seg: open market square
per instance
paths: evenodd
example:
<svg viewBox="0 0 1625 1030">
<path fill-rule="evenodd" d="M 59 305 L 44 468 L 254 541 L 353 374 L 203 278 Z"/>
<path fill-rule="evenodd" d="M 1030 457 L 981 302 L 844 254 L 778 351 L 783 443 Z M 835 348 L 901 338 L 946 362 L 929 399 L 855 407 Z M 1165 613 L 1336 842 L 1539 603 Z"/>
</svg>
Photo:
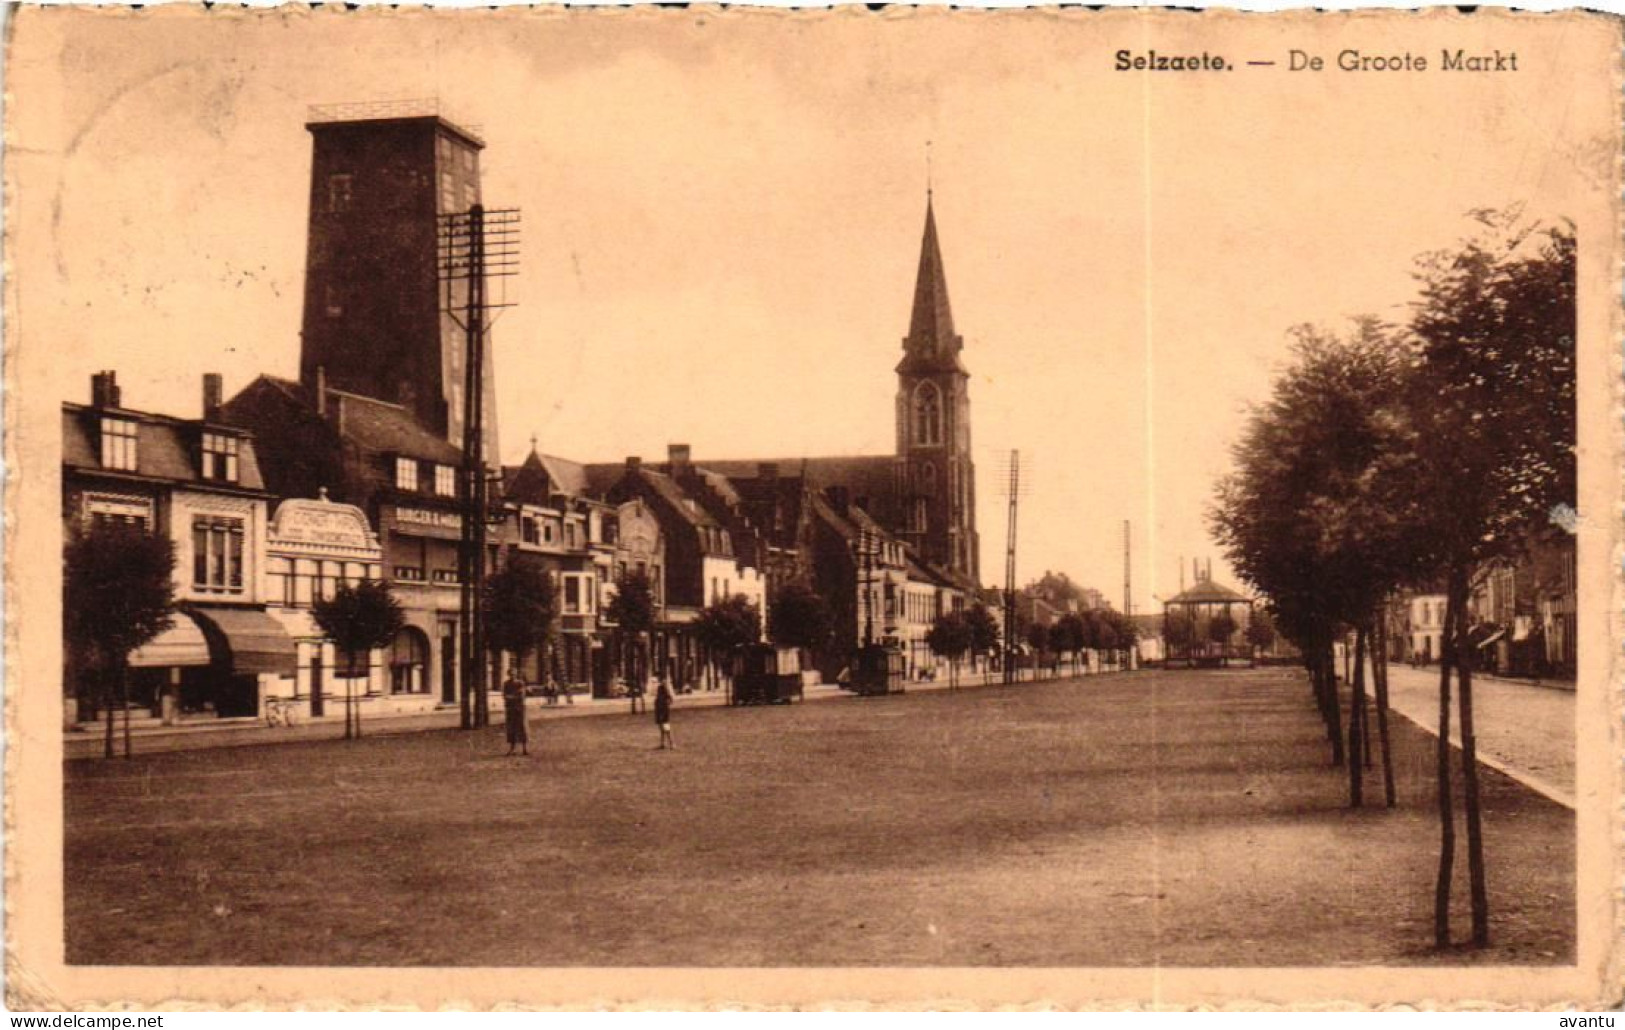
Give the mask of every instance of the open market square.
<svg viewBox="0 0 1625 1030">
<path fill-rule="evenodd" d="M 1331 766 L 1302 671 L 1265 668 L 1128 673 L 748 708 L 676 708 L 676 751 L 655 751 L 656 729 L 647 715 L 533 720 L 531 757 L 504 757 L 500 731 L 440 731 L 73 762 L 66 769 L 67 958 L 87 964 L 610 966 L 1242 966 L 1573 962 L 1574 813 L 1503 776 L 1483 771 L 1486 836 L 1495 855 L 1493 947 L 1477 952 L 1431 948 L 1431 890 L 1437 846 L 1432 738 L 1398 717 L 1393 728 L 1398 807 L 1347 808 L 1345 772 Z"/>
</svg>

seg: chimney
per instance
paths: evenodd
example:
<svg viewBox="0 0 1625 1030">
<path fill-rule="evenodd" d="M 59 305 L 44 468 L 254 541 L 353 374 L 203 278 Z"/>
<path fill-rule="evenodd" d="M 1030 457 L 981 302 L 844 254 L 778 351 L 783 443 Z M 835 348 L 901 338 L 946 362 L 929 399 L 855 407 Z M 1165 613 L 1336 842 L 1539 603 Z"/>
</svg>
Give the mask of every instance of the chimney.
<svg viewBox="0 0 1625 1030">
<path fill-rule="evenodd" d="M 223 382 L 221 374 L 212 372 L 202 374 L 202 416 L 205 421 L 217 421 L 223 400 Z"/>
<path fill-rule="evenodd" d="M 691 454 L 691 447 L 687 444 L 674 444 L 668 445 L 668 460 L 670 468 L 670 473 L 674 478 L 686 473 L 689 469 Z"/>
<path fill-rule="evenodd" d="M 120 406 L 120 390 L 116 383 L 116 373 L 111 370 L 105 370 L 91 375 L 91 391 L 92 405 L 99 408 L 116 408 Z"/>
<path fill-rule="evenodd" d="M 625 467 L 627 472 L 631 473 L 640 471 L 641 465 L 641 457 L 635 456 L 628 456 L 625 460 Z"/>
<path fill-rule="evenodd" d="M 848 489 L 844 486 L 838 485 L 831 485 L 826 490 L 826 495 L 832 507 L 839 513 L 844 514 L 848 511 L 850 505 Z"/>
<path fill-rule="evenodd" d="M 314 403 L 318 415 L 325 418 L 327 413 L 327 386 L 325 370 L 325 366 L 319 365 L 315 369 L 314 388 L 315 395 Z"/>
<path fill-rule="evenodd" d="M 760 462 L 758 465 L 758 477 L 763 480 L 774 481 L 778 478 L 779 472 L 779 465 L 775 462 Z"/>
</svg>

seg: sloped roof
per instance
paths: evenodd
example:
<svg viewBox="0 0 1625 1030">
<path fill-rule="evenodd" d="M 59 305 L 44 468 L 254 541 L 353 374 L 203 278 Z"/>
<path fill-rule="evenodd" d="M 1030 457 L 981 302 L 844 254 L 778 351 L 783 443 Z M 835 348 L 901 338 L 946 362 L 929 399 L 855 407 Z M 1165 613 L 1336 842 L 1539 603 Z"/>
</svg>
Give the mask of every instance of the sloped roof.
<svg viewBox="0 0 1625 1030">
<path fill-rule="evenodd" d="M 99 420 L 104 413 L 137 423 L 136 470 L 129 474 L 209 487 L 236 487 L 258 492 L 265 487 L 251 435 L 238 428 L 234 432 L 243 438 L 238 457 L 238 479 L 235 485 L 203 479 L 195 454 L 205 422 L 119 408 L 101 409 L 69 402 L 62 404 L 62 460 L 64 465 L 86 471 L 103 471 L 99 443 Z"/>
<path fill-rule="evenodd" d="M 397 453 L 407 457 L 453 465 L 462 462 L 462 451 L 445 439 L 423 427 L 407 409 L 400 405 L 330 389 L 328 404 L 341 406 L 338 416 L 342 433 L 369 450 L 382 453 Z"/>
<path fill-rule="evenodd" d="M 549 477 L 555 490 L 576 497 L 589 493 L 586 467 L 581 463 L 553 455 L 540 453 L 536 456 Z"/>
<path fill-rule="evenodd" d="M 707 470 L 728 477 L 738 490 L 740 481 L 759 478 L 761 464 L 774 464 L 781 470 L 780 478 L 791 477 L 804 479 L 809 489 L 816 493 L 832 486 L 844 486 L 853 500 L 868 498 L 870 512 L 889 512 L 895 501 L 897 457 L 891 455 L 834 456 L 799 458 L 705 461 L 702 466 Z"/>
<path fill-rule="evenodd" d="M 905 355 L 897 367 L 898 372 L 966 371 L 959 355 L 963 342 L 955 331 L 932 203 L 928 196 L 928 202 L 909 331 L 904 343 Z"/>
<path fill-rule="evenodd" d="M 721 528 L 720 524 L 712 516 L 701 503 L 687 494 L 676 481 L 666 474 L 645 467 L 639 469 L 637 473 L 646 482 L 685 519 L 693 525 Z"/>
<path fill-rule="evenodd" d="M 1200 603 L 1220 603 L 1227 602 L 1248 603 L 1250 599 L 1236 591 L 1212 580 L 1204 579 L 1164 603 L 1165 605 Z"/>
<path fill-rule="evenodd" d="M 551 501 L 552 484 L 536 453 L 532 451 L 520 466 L 503 466 L 503 494 L 509 500 L 527 504 L 544 505 Z"/>
<path fill-rule="evenodd" d="M 403 456 L 453 465 L 462 462 L 461 449 L 422 426 L 404 406 L 331 388 L 327 390 L 328 409 L 336 414 L 341 434 L 367 450 L 379 453 L 397 453 Z M 299 382 L 262 374 L 257 378 L 281 391 L 300 404 L 309 406 L 307 392 Z"/>
</svg>

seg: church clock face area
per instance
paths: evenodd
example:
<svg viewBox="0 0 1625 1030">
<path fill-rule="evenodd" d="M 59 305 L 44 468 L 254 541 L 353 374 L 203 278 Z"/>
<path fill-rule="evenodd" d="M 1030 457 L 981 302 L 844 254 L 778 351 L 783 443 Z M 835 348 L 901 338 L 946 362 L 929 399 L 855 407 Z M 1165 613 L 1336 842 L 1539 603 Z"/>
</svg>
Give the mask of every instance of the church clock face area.
<svg viewBox="0 0 1625 1030">
<path fill-rule="evenodd" d="M 1322 1006 L 1594 1005 L 1616 960 L 1617 704 L 1610 698 L 1618 435 L 1611 432 L 1620 183 L 1616 31 L 1594 15 L 1121 12 L 1106 10 L 581 11 L 101 11 L 15 9 L 7 61 L 8 279 L 9 545 L 9 701 L 9 948 L 53 1005 L 367 1006 L 714 1007 Z"/>
</svg>

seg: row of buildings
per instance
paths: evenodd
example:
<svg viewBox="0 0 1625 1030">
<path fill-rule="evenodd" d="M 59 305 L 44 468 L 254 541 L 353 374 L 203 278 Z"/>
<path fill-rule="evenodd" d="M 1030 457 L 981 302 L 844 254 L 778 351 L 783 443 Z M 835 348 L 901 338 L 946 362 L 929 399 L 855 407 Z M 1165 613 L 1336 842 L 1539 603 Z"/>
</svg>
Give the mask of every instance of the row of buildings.
<svg viewBox="0 0 1625 1030">
<path fill-rule="evenodd" d="M 1577 542 L 1574 534 L 1555 526 L 1529 540 L 1516 559 L 1496 563 L 1474 579 L 1467 608 L 1477 668 L 1496 673 L 1573 680 L 1577 672 L 1578 589 Z M 1440 660 L 1447 599 L 1442 589 L 1411 592 L 1397 598 L 1388 611 L 1390 659 L 1420 665 L 1433 664 Z"/>
<path fill-rule="evenodd" d="M 227 398 L 219 375 L 204 374 L 197 418 L 157 413 L 124 402 L 113 370 L 93 376 L 89 402 L 63 404 L 63 512 L 68 535 L 107 519 L 141 525 L 175 542 L 178 613 L 172 628 L 131 655 L 131 699 L 160 717 L 255 715 L 276 698 L 318 713 L 354 685 L 376 712 L 454 704 L 461 690 L 459 565 L 467 339 L 455 313 L 461 297 L 443 275 L 444 220 L 480 202 L 481 138 L 434 103 L 312 109 L 313 156 L 299 378 L 261 375 Z M 836 620 L 826 677 L 865 639 L 896 645 L 917 674 L 935 665 L 924 636 L 937 615 L 975 603 L 979 562 L 967 373 L 952 316 L 934 212 L 928 197 L 909 326 L 896 366 L 896 449 L 883 455 L 708 461 L 673 443 L 661 460 L 584 463 L 543 453 L 535 440 L 521 464 L 499 464 L 495 415 L 486 414 L 482 459 L 495 492 L 487 567 L 519 560 L 539 562 L 558 587 L 557 645 L 528 659 L 523 675 L 605 693 L 634 672 L 619 663 L 607 611 L 618 578 L 633 569 L 648 575 L 658 608 L 651 657 L 682 686 L 698 685 L 710 663 L 691 626 L 704 606 L 741 594 L 767 617 L 777 592 L 798 583 L 825 597 Z M 358 684 L 310 618 L 310 605 L 346 581 L 387 581 L 408 616 L 394 643 L 370 657 Z M 69 718 L 93 717 L 97 700 L 68 655 Z M 494 369 L 487 360 L 481 387 L 487 413 L 494 413 Z"/>
</svg>

